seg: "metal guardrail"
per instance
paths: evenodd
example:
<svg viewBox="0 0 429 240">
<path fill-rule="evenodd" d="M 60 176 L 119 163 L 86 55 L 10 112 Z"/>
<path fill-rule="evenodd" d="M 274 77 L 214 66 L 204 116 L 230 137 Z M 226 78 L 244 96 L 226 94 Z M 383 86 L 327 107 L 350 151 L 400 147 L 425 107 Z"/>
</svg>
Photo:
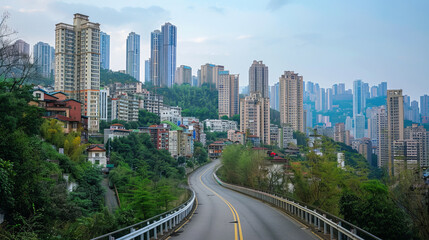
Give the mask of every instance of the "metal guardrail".
<svg viewBox="0 0 429 240">
<path fill-rule="evenodd" d="M 311 209 L 294 201 L 267 193 L 222 182 L 217 176 L 215 170 L 214 175 L 215 180 L 221 185 L 232 190 L 248 195 L 281 208 L 289 214 L 294 216 L 299 220 L 311 226 L 320 231 L 323 231 L 323 234 L 330 235 L 330 240 L 335 238 L 340 240 L 347 239 L 359 240 L 368 239 L 381 240 L 381 239 L 362 229 L 337 217 L 335 217 L 317 210 L 313 208 Z"/>
<path fill-rule="evenodd" d="M 125 240 L 134 239 L 138 236 L 140 240 L 146 240 L 155 239 L 176 226 L 185 218 L 191 213 L 195 200 L 195 192 L 191 189 L 191 196 L 188 201 L 170 211 L 161 214 L 151 218 L 127 227 L 92 239 L 93 240 L 100 240 L 104 239 L 111 240 Z"/>
</svg>

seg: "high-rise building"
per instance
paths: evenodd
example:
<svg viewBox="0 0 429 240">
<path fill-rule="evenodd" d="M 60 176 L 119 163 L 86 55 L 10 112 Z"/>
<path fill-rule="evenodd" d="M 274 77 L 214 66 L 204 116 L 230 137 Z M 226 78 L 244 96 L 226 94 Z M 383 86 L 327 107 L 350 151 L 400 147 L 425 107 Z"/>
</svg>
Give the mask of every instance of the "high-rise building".
<svg viewBox="0 0 429 240">
<path fill-rule="evenodd" d="M 151 82 L 151 58 L 147 59 L 149 60 L 145 60 L 145 83 L 147 83 Z"/>
<path fill-rule="evenodd" d="M 70 97 L 79 101 L 83 104 L 82 111 L 82 115 L 88 116 L 88 128 L 89 132 L 98 132 L 99 128 L 99 101 L 100 79 L 100 24 L 89 22 L 89 17 L 81 14 L 74 14 L 74 20 L 73 25 L 62 23 L 56 24 L 55 35 L 56 33 L 55 52 L 55 90 L 64 92 L 70 95 Z"/>
<path fill-rule="evenodd" d="M 411 102 L 411 121 L 415 123 L 420 123 L 421 118 L 420 117 L 419 106 L 418 102 L 414 100 L 414 101 Z"/>
<path fill-rule="evenodd" d="M 343 83 L 339 83 L 338 86 L 338 95 L 341 95 L 346 93 L 345 86 L 345 84 Z"/>
<path fill-rule="evenodd" d="M 406 95 L 404 95 L 403 100 L 404 100 L 403 104 L 404 108 L 404 119 L 406 120 L 410 120 L 411 122 L 411 101 L 410 96 Z"/>
<path fill-rule="evenodd" d="M 349 116 L 347 116 L 345 122 L 345 129 L 349 131 L 352 131 L 353 127 L 353 119 Z"/>
<path fill-rule="evenodd" d="M 205 83 L 212 85 L 215 85 L 217 89 L 218 88 L 218 84 L 219 74 L 220 71 L 224 71 L 224 66 L 211 64 L 207 63 L 207 64 L 201 66 L 200 79 L 199 84 L 200 86 Z"/>
<path fill-rule="evenodd" d="M 378 97 L 378 87 L 376 86 L 372 86 L 370 92 L 370 97 L 373 98 Z"/>
<path fill-rule="evenodd" d="M 198 86 L 198 77 L 194 75 L 192 77 L 192 84 L 190 85 L 194 86 Z"/>
<path fill-rule="evenodd" d="M 343 123 L 336 123 L 334 129 L 334 139 L 335 141 L 345 143 L 346 138 L 345 133 L 346 132 L 345 128 L 345 124 Z"/>
<path fill-rule="evenodd" d="M 327 111 L 332 110 L 333 104 L 333 90 L 332 88 L 328 88 L 327 90 L 326 88 L 326 94 L 325 92 L 326 96 L 325 98 L 326 104 L 326 109 Z"/>
<path fill-rule="evenodd" d="M 249 137 L 249 135 L 253 135 L 258 136 L 263 143 L 269 145 L 270 143 L 270 117 L 269 98 L 263 98 L 259 92 L 253 93 L 251 91 L 250 95 L 240 100 L 240 131 L 246 133 L 246 137 Z"/>
<path fill-rule="evenodd" d="M 150 80 L 154 86 L 161 86 L 161 80 L 160 76 L 161 68 L 161 64 L 163 40 L 163 36 L 159 30 L 156 30 L 151 33 L 151 60 L 150 65 L 151 63 L 150 70 Z"/>
<path fill-rule="evenodd" d="M 250 92 L 259 92 L 261 93 L 263 98 L 269 98 L 268 91 L 269 93 L 268 84 L 269 80 L 268 75 L 268 67 L 261 61 L 257 61 L 255 59 L 249 69 L 249 88 Z"/>
<path fill-rule="evenodd" d="M 394 142 L 398 140 L 404 140 L 404 116 L 403 99 L 402 90 L 387 90 L 387 109 L 388 131 L 388 153 L 389 157 L 388 168 L 388 172 L 390 175 L 393 174 L 394 168 L 393 163 L 394 151 Z"/>
<path fill-rule="evenodd" d="M 370 93 L 369 84 L 367 83 L 362 83 L 362 93 L 365 99 L 369 99 L 370 97 Z"/>
<path fill-rule="evenodd" d="M 13 47 L 14 51 L 20 56 L 27 56 L 27 58 L 30 54 L 30 45 L 26 42 L 20 39 L 14 42 Z"/>
<path fill-rule="evenodd" d="M 408 127 L 404 129 L 404 139 L 415 140 L 418 144 L 418 152 L 417 156 L 420 167 L 425 168 L 429 167 L 429 132 L 422 126 L 417 125 L 419 124 L 412 124 L 412 126 L 408 126 Z"/>
<path fill-rule="evenodd" d="M 133 77 L 137 80 L 140 81 L 140 35 L 139 35 L 134 32 L 130 32 L 127 38 L 126 47 L 126 73 Z"/>
<path fill-rule="evenodd" d="M 334 84 L 332 87 L 332 91 L 334 91 L 332 93 L 333 95 L 337 95 L 338 93 L 338 84 Z"/>
<path fill-rule="evenodd" d="M 420 97 L 420 106 L 421 116 L 422 118 L 426 118 L 429 117 L 429 96 L 425 94 L 425 95 Z"/>
<path fill-rule="evenodd" d="M 315 110 L 318 111 L 322 111 L 322 105 L 321 92 L 320 92 L 321 90 L 318 83 L 317 82 L 314 86 L 314 92 L 315 98 L 314 96 L 315 106 Z"/>
<path fill-rule="evenodd" d="M 110 69 L 110 35 L 107 34 L 101 31 L 100 32 L 100 67 L 104 69 Z"/>
<path fill-rule="evenodd" d="M 307 129 L 312 129 L 313 127 L 313 113 L 311 104 L 304 104 L 303 107 L 304 111 L 306 112 L 305 117 L 305 129 L 306 129 L 305 133 L 306 133 L 310 130 Z"/>
<path fill-rule="evenodd" d="M 366 102 L 365 99 L 365 95 L 363 89 L 363 82 L 360 80 L 355 80 L 353 83 L 353 117 L 357 115 L 358 114 L 363 114 L 365 109 Z"/>
<path fill-rule="evenodd" d="M 280 88 L 280 120 L 281 124 L 287 124 L 293 127 L 294 130 L 304 132 L 303 105 L 303 94 L 302 90 L 303 86 L 303 77 L 292 71 L 285 71 L 283 75 L 279 78 Z"/>
<path fill-rule="evenodd" d="M 387 112 L 385 108 L 380 108 L 375 114 L 376 116 L 374 125 L 376 125 L 377 129 L 377 160 L 378 158 L 377 166 L 386 168 L 388 167 L 389 157 L 388 150 L 389 152 L 388 141 L 388 127 Z"/>
<path fill-rule="evenodd" d="M 219 71 L 218 98 L 218 106 L 219 118 L 225 115 L 230 118 L 239 113 L 239 74 L 230 74 L 229 71 Z"/>
<path fill-rule="evenodd" d="M 46 78 L 52 78 L 53 76 L 54 65 L 55 59 L 55 51 L 53 47 L 46 43 L 40 42 L 39 42 L 33 46 L 33 62 L 35 65 L 38 73 L 42 76 Z"/>
<path fill-rule="evenodd" d="M 192 83 L 192 68 L 188 66 L 182 65 L 176 69 L 175 78 L 175 83 L 179 85 L 186 83 L 191 85 Z"/>
<path fill-rule="evenodd" d="M 328 109 L 325 108 L 327 107 L 326 102 L 326 97 L 325 88 L 320 88 L 320 98 L 319 105 L 320 103 L 319 109 L 322 109 L 320 110 L 324 112 Z"/>
<path fill-rule="evenodd" d="M 109 93 L 109 89 L 100 89 L 100 98 L 99 102 L 100 102 L 99 112 L 100 116 L 100 120 L 108 121 L 109 118 L 108 113 Z"/>
<path fill-rule="evenodd" d="M 168 22 L 161 26 L 161 30 L 163 43 L 162 47 L 161 68 L 160 67 L 161 73 L 161 86 L 172 87 L 174 83 L 175 78 L 176 64 L 176 57 L 177 35 L 177 30 L 176 26 L 172 25 L 172 24 Z"/>
<path fill-rule="evenodd" d="M 279 91 L 280 87 L 279 82 L 278 82 L 271 86 L 270 97 L 270 104 L 271 108 L 276 110 L 279 111 Z"/>
<path fill-rule="evenodd" d="M 361 114 L 359 114 L 354 117 L 354 130 L 353 135 L 355 139 L 360 139 L 364 137 L 365 137 L 365 116 Z"/>
<path fill-rule="evenodd" d="M 387 96 L 387 82 L 381 82 L 378 86 L 378 94 L 379 98 L 381 96 Z"/>
</svg>

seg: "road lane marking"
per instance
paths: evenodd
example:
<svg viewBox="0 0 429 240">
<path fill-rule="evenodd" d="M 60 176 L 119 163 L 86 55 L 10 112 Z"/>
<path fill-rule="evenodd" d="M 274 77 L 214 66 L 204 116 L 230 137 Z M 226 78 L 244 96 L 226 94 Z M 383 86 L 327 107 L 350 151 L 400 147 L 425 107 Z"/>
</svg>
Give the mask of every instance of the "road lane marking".
<svg viewBox="0 0 429 240">
<path fill-rule="evenodd" d="M 243 240 L 243 236 L 242 231 L 240 219 L 238 213 L 231 203 L 230 203 L 225 199 L 213 190 L 203 183 L 202 178 L 202 176 L 209 170 L 213 168 L 208 168 L 200 175 L 199 179 L 202 185 L 206 188 L 212 192 L 224 202 L 230 209 L 233 215 L 234 221 L 237 221 L 237 224 L 234 224 L 234 232 L 235 240 L 237 240 L 239 235 L 240 238 L 239 239 L 242 240 Z M 238 228 L 238 234 L 237 232 L 237 226 Z"/>
</svg>

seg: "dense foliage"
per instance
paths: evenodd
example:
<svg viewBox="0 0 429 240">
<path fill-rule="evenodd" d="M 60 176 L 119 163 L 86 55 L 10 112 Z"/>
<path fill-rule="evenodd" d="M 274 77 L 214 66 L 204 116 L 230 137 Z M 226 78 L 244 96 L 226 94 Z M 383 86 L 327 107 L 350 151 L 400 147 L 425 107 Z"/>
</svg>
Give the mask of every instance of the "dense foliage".
<svg viewBox="0 0 429 240">
<path fill-rule="evenodd" d="M 200 87 L 193 87 L 189 85 L 186 84 L 182 85 L 175 85 L 171 88 L 157 88 L 156 92 L 164 97 L 164 104 L 172 106 L 178 106 L 182 108 L 182 116 L 190 116 L 195 117 L 201 120 L 210 119 L 218 119 L 218 91 L 214 88 L 210 88 L 210 86 L 204 85 Z"/>
<path fill-rule="evenodd" d="M 270 109 L 270 123 L 272 124 L 276 124 L 274 125 L 280 126 L 280 112 L 271 108 Z"/>
<path fill-rule="evenodd" d="M 115 72 L 110 70 L 108 70 L 101 68 L 100 71 L 100 85 L 102 86 L 106 86 L 109 84 L 116 83 L 114 82 L 126 83 L 139 82 L 135 78 L 127 74 L 119 72 Z"/>
<path fill-rule="evenodd" d="M 223 166 L 220 170 L 219 175 L 228 182 L 285 196 L 296 199 L 308 205 L 313 206 L 343 218 L 372 233 L 384 239 L 409 239 L 412 235 L 412 226 L 409 216 L 399 206 L 410 206 L 409 211 L 418 214 L 418 210 L 427 209 L 420 206 L 409 204 L 410 200 L 405 198 L 406 195 L 396 193 L 396 198 L 392 197 L 387 187 L 378 180 L 369 180 L 368 176 L 372 171 L 364 157 L 348 147 L 335 142 L 330 139 L 324 137 L 314 145 L 323 155 L 316 154 L 314 150 L 307 147 L 301 146 L 305 153 L 304 157 L 290 163 L 290 170 L 270 165 L 266 160 L 266 151 L 255 150 L 239 145 L 230 145 L 225 148 L 222 157 Z M 346 166 L 343 170 L 337 166 L 337 159 L 336 152 L 344 152 L 346 157 Z M 427 219 L 421 213 L 417 224 L 425 223 Z M 293 191 L 288 187 L 288 183 L 293 184 Z M 422 232 L 420 236 L 426 236 Z"/>
<path fill-rule="evenodd" d="M 122 209 L 132 209 L 135 215 L 139 219 L 143 219 L 148 218 L 165 211 L 181 202 L 184 198 L 187 192 L 179 186 L 186 185 L 183 181 L 185 171 L 183 167 L 180 167 L 177 161 L 171 157 L 169 152 L 165 150 L 158 150 L 154 147 L 148 134 L 137 134 L 133 133 L 127 137 L 119 138 L 111 141 L 110 145 L 112 149 L 111 156 L 111 162 L 117 166 L 110 174 L 110 179 L 116 186 L 120 196 Z"/>
</svg>

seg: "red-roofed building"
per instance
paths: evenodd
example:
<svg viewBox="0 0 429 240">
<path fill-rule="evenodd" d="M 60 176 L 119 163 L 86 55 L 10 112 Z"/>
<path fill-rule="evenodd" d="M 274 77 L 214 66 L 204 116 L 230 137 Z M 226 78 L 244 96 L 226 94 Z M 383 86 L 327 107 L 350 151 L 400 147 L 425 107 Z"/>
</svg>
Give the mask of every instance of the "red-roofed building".
<svg viewBox="0 0 429 240">
<path fill-rule="evenodd" d="M 99 165 L 104 168 L 106 167 L 107 162 L 106 153 L 106 149 L 105 149 L 103 144 L 93 144 L 95 145 L 90 145 L 87 149 L 88 157 L 88 161 L 95 165 Z"/>
<path fill-rule="evenodd" d="M 104 129 L 104 144 L 106 144 L 108 140 L 109 139 L 113 139 L 119 137 L 124 137 L 129 135 L 131 131 L 132 130 L 126 130 L 124 126 L 121 124 L 112 124 L 109 129 Z"/>
</svg>

